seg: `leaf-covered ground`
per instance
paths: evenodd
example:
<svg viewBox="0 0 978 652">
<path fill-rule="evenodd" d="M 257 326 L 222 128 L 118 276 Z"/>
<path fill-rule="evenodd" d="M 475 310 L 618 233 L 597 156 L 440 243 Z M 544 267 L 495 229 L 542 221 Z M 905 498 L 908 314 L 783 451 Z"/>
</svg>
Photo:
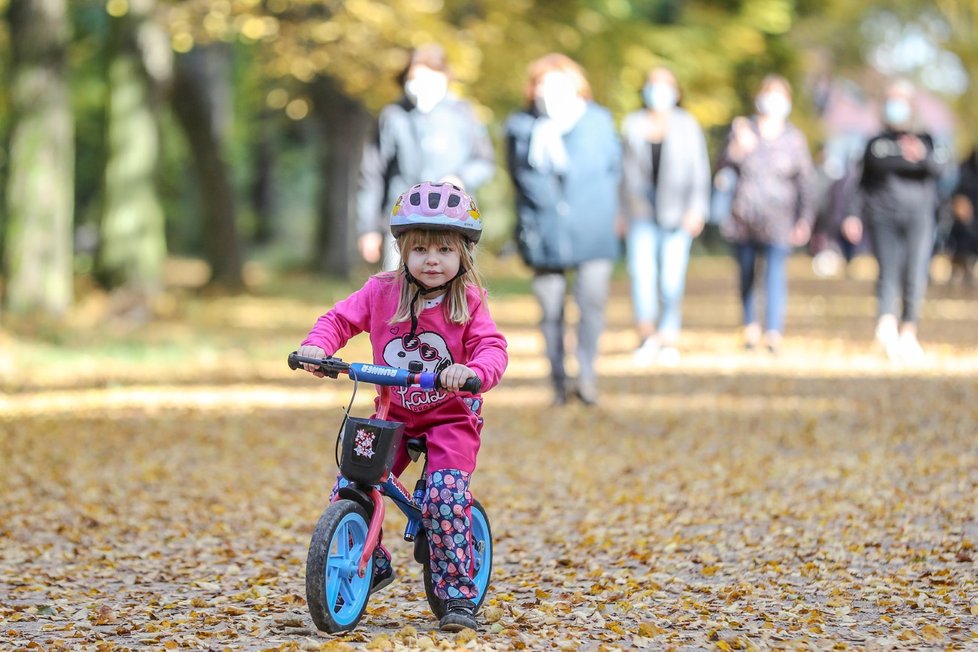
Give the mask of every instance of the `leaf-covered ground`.
<svg viewBox="0 0 978 652">
<path fill-rule="evenodd" d="M 626 285 L 617 284 L 601 361 L 601 405 L 551 408 L 533 302 L 526 295 L 499 293 L 493 311 L 511 342 L 512 365 L 503 384 L 487 396 L 486 429 L 474 490 L 490 512 L 497 547 L 493 582 L 477 637 L 437 633 L 408 544 L 398 542 L 401 518 L 390 515 L 387 530 L 400 580 L 374 597 L 357 632 L 333 638 L 315 631 L 304 604 L 304 562 L 308 537 L 324 505 L 335 472 L 332 440 L 351 385 L 288 372 L 283 360 L 323 306 L 305 295 L 219 299 L 176 305 L 167 319 L 134 330 L 112 323 L 64 339 L 64 360 L 52 364 L 43 344 L 0 334 L 0 583 L 0 648 L 50 649 L 611 649 L 974 649 L 978 642 L 978 296 L 932 287 L 921 331 L 929 359 L 914 367 L 889 364 L 872 349 L 872 284 L 865 273 L 852 280 L 812 279 L 805 260 L 794 261 L 788 336 L 781 356 L 741 351 L 729 261 L 693 260 L 682 365 L 676 368 L 633 368 Z M 347 360 L 365 357 L 364 342 L 356 341 L 343 352 Z M 84 310 L 72 318 L 85 327 Z"/>
</svg>

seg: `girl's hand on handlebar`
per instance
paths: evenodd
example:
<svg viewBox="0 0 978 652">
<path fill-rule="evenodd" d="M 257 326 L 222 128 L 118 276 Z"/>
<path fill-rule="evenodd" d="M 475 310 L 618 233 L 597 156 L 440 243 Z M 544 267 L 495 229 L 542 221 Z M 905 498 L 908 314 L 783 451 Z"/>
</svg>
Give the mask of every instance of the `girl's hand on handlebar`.
<svg viewBox="0 0 978 652">
<path fill-rule="evenodd" d="M 447 391 L 456 392 L 460 391 L 462 385 L 470 378 L 476 377 L 475 372 L 471 369 L 464 365 L 455 363 L 443 370 L 439 376 L 441 386 Z"/>
<path fill-rule="evenodd" d="M 326 357 L 326 352 L 321 348 L 311 345 L 304 345 L 299 347 L 296 353 L 300 356 L 321 359 Z M 318 377 L 324 377 L 325 375 L 318 366 L 310 364 L 302 364 L 303 368 Z"/>
</svg>

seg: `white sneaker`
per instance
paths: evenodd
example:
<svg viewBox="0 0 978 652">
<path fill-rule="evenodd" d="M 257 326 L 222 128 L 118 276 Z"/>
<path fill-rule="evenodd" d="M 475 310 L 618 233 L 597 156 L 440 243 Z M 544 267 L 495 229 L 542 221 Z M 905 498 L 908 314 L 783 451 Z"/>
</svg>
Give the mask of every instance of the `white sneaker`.
<svg viewBox="0 0 978 652">
<path fill-rule="evenodd" d="M 668 367 L 675 367 L 679 365 L 681 357 L 679 350 L 673 346 L 665 346 L 659 350 L 657 357 L 657 362 L 662 365 Z"/>
<path fill-rule="evenodd" d="M 919 363 L 923 361 L 925 357 L 924 352 L 915 334 L 910 332 L 904 332 L 900 334 L 898 344 L 901 358 L 906 362 L 911 363 Z"/>
<path fill-rule="evenodd" d="M 650 337 L 645 339 L 641 345 L 637 348 L 633 354 L 633 364 L 644 367 L 652 364 L 656 357 L 659 351 L 659 343 L 655 337 Z"/>
<path fill-rule="evenodd" d="M 875 332 L 875 338 L 877 343 L 890 360 L 899 360 L 902 356 L 899 333 L 895 324 L 889 322 L 885 322 L 878 325 Z"/>
</svg>

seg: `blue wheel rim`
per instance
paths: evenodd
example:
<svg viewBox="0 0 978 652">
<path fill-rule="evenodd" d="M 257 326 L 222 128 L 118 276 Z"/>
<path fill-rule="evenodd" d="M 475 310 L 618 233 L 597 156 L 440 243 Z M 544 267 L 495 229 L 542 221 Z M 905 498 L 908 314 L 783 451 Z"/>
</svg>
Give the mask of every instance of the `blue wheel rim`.
<svg viewBox="0 0 978 652">
<path fill-rule="evenodd" d="M 359 576 L 357 569 L 367 539 L 367 525 L 361 517 L 353 512 L 343 517 L 335 529 L 327 548 L 327 559 L 324 572 L 324 592 L 326 604 L 332 618 L 339 626 L 347 626 L 357 619 L 368 596 L 372 577 L 372 558 L 368 563 L 364 577 Z"/>
<path fill-rule="evenodd" d="M 489 580 L 491 565 L 485 562 L 492 559 L 492 542 L 481 511 L 472 509 L 472 538 L 474 546 L 474 562 L 475 570 L 473 582 L 478 590 L 480 596 L 484 596 Z M 478 546 L 474 544 L 482 544 Z"/>
</svg>

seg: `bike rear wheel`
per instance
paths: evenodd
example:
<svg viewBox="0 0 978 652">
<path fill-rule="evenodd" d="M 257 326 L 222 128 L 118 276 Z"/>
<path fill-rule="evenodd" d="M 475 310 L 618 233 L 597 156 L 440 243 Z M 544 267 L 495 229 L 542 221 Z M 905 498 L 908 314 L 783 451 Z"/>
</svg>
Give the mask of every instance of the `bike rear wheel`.
<svg viewBox="0 0 978 652">
<path fill-rule="evenodd" d="M 311 539 L 306 564 L 306 586 L 307 602 L 310 614 L 317 628 L 328 633 L 354 630 L 364 612 L 369 597 L 373 571 L 372 557 L 368 562 L 364 576 L 360 577 L 357 571 L 360 559 L 366 544 L 369 521 L 366 511 L 358 504 L 350 500 L 340 500 L 329 505 L 320 518 Z"/>
<path fill-rule="evenodd" d="M 478 597 L 475 601 L 477 613 L 485 599 L 492 569 L 493 549 L 490 522 L 486 511 L 478 501 L 474 499 L 471 511 L 472 555 L 474 564 L 473 581 L 478 591 Z M 437 597 L 434 591 L 434 586 L 429 559 L 423 562 L 423 577 L 426 596 L 430 607 L 435 617 L 440 619 L 446 614 L 445 601 Z"/>
</svg>

